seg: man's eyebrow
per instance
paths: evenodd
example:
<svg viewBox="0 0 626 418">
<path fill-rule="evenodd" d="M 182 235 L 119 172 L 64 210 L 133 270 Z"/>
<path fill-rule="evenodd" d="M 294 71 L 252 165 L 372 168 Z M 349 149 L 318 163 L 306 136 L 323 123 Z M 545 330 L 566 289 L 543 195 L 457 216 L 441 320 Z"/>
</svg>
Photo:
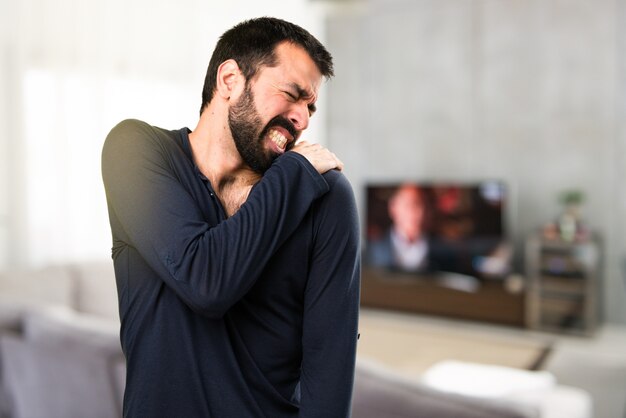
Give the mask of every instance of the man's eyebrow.
<svg viewBox="0 0 626 418">
<path fill-rule="evenodd" d="M 308 99 L 315 99 L 315 95 L 310 91 L 306 90 L 296 83 L 292 82 L 287 84 L 297 92 L 299 98 Z M 308 104 L 309 112 L 314 113 L 317 109 L 314 103 Z"/>
<path fill-rule="evenodd" d="M 310 98 L 314 98 L 314 94 L 310 91 L 307 90 L 296 83 L 294 82 L 290 82 L 292 83 L 288 83 L 289 87 L 293 88 L 297 93 L 299 97 L 307 99 Z"/>
</svg>

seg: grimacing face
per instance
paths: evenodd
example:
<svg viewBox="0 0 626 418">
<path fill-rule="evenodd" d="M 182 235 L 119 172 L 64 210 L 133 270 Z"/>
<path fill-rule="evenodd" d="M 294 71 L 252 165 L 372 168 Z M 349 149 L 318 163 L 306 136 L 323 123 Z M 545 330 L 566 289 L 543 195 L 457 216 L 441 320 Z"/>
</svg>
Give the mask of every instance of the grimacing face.
<svg viewBox="0 0 626 418">
<path fill-rule="evenodd" d="M 244 163 L 257 173 L 263 174 L 276 158 L 292 148 L 302 132 L 307 129 L 310 118 L 315 111 L 315 104 L 322 78 L 319 68 L 305 49 L 289 42 L 282 42 L 275 47 L 276 65 L 261 67 L 253 78 L 247 81 L 237 101 L 231 105 L 228 111 L 228 122 L 235 145 Z"/>
<path fill-rule="evenodd" d="M 260 115 L 256 109 L 254 101 L 254 97 L 250 85 L 248 84 L 239 100 L 230 108 L 228 117 L 229 125 L 236 147 L 244 162 L 255 172 L 262 174 L 269 168 L 274 160 L 281 155 L 265 147 L 265 143 L 267 135 L 275 135 L 271 130 L 275 127 L 281 127 L 289 131 L 292 137 L 296 137 L 296 129 L 290 121 L 279 115 L 274 117 L 264 126 Z M 295 142 L 291 141 L 286 144 L 286 150 L 293 148 Z"/>
</svg>

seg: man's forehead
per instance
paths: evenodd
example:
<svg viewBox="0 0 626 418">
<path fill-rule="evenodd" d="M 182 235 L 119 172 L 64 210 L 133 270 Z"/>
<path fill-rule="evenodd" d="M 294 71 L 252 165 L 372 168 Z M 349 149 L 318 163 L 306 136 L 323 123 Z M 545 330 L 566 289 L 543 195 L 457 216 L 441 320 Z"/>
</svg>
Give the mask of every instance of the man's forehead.
<svg viewBox="0 0 626 418">
<path fill-rule="evenodd" d="M 258 82 L 261 78 L 265 78 L 269 84 L 277 88 L 290 90 L 302 97 L 313 98 L 317 96 L 321 85 L 322 78 L 319 72 L 313 73 L 304 69 L 292 66 L 281 66 L 280 63 L 276 66 L 265 66 L 259 69 L 255 77 Z"/>
<path fill-rule="evenodd" d="M 319 78 L 321 81 L 322 75 L 320 70 L 311 56 L 304 47 L 287 41 L 280 43 L 276 46 L 274 51 L 277 57 L 278 65 L 285 65 L 298 67 L 311 73 L 315 78 Z"/>
</svg>

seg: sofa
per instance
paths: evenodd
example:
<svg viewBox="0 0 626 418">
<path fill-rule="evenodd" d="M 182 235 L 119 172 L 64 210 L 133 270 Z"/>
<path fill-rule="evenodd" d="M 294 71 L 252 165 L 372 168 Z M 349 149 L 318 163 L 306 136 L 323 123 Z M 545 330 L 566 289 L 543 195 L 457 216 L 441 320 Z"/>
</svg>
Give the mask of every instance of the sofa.
<svg viewBox="0 0 626 418">
<path fill-rule="evenodd" d="M 581 389 L 558 384 L 551 373 L 543 371 L 530 371 L 494 365 L 462 362 L 454 360 L 443 360 L 432 365 L 420 376 L 409 376 L 371 359 L 359 358 L 357 365 L 353 406 L 353 416 L 360 418 L 391 417 L 484 418 L 592 418 L 592 401 L 589 393 Z"/>
<path fill-rule="evenodd" d="M 34 418 L 111 417 L 120 416 L 125 377 L 125 366 L 119 340 L 119 320 L 112 262 L 103 261 L 47 267 L 29 270 L 22 269 L 0 273 L 0 418 L 23 417 Z"/>
<path fill-rule="evenodd" d="M 110 260 L 43 267 L 37 269 L 0 272 L 0 418 L 97 418 L 120 417 L 125 377 L 125 365 L 119 342 L 119 321 L 113 268 Z M 454 388 L 435 385 L 441 368 L 431 370 L 432 382 L 419 378 L 409 379 L 371 360 L 358 358 L 353 405 L 353 418 L 417 417 L 440 418 L 550 418 L 562 416 L 554 413 L 555 405 L 569 404 L 575 413 L 567 418 L 587 418 L 591 417 L 589 396 L 574 388 L 563 388 L 557 385 L 511 398 L 503 396 L 479 396 Z"/>
</svg>

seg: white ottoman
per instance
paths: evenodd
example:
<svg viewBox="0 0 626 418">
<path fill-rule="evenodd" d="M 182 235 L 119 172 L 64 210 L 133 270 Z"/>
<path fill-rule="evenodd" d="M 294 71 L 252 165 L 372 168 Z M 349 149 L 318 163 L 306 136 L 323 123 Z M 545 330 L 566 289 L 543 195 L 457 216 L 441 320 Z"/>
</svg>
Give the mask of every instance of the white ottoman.
<svg viewBox="0 0 626 418">
<path fill-rule="evenodd" d="M 421 380 L 423 384 L 442 391 L 481 398 L 489 398 L 505 400 L 534 407 L 540 411 L 541 418 L 592 418 L 592 397 L 584 390 L 577 388 L 558 385 L 555 376 L 545 371 L 530 371 L 500 366 L 446 360 L 435 364 L 426 370 Z"/>
</svg>

